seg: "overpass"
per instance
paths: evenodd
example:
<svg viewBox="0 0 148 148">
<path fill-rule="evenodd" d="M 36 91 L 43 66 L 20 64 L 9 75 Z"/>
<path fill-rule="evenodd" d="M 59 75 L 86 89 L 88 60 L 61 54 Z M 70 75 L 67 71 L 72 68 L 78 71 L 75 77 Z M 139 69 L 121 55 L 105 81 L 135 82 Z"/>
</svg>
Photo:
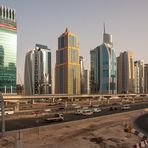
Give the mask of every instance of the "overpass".
<svg viewBox="0 0 148 148">
<path fill-rule="evenodd" d="M 126 97 L 135 97 L 137 94 L 100 94 L 102 95 L 98 94 L 91 94 L 77 95 L 73 95 L 61 94 L 43 95 L 39 95 L 25 96 L 21 95 L 20 97 L 20 95 L 6 94 L 2 94 L 3 96 L 3 98 L 5 102 L 14 101 L 14 102 L 17 101 L 21 101 L 26 100 L 26 101 L 30 100 L 43 99 L 70 99 L 77 98 L 75 99 L 80 98 L 78 99 L 88 98 L 92 99 L 99 98 L 112 98 L 121 97 L 119 98 Z M 148 94 L 138 94 L 140 96 L 148 96 Z"/>
<path fill-rule="evenodd" d="M 25 102 L 37 100 L 43 99 L 52 100 L 50 101 L 54 102 L 56 98 L 56 100 L 61 99 L 64 101 L 68 101 L 69 100 L 73 101 L 75 99 L 81 99 L 79 100 L 88 99 L 92 100 L 95 99 L 100 99 L 100 101 L 104 99 L 107 99 L 108 104 L 111 101 L 109 100 L 115 99 L 119 99 L 117 100 L 121 99 L 121 103 L 124 98 L 132 98 L 134 102 L 134 98 L 138 95 L 136 94 L 100 94 L 102 95 L 98 94 L 92 94 L 76 95 L 59 94 L 54 94 L 40 95 L 24 96 L 22 96 L 14 94 L 2 94 L 3 96 L 3 98 L 6 105 L 9 102 L 15 103 L 15 111 L 19 111 L 19 107 L 21 102 Z M 148 94 L 138 94 L 139 98 L 140 97 L 148 96 Z"/>
</svg>

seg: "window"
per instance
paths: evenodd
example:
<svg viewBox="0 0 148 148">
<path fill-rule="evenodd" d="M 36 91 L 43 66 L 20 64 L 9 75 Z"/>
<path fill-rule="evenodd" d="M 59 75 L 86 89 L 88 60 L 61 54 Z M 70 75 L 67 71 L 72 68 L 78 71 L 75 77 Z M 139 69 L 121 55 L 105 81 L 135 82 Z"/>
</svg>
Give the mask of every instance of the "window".
<svg viewBox="0 0 148 148">
<path fill-rule="evenodd" d="M 60 48 L 64 48 L 65 46 L 65 37 L 61 37 Z"/>
<path fill-rule="evenodd" d="M 76 56 L 77 52 L 76 49 L 71 49 L 71 62 L 76 62 L 76 58 L 77 54 Z"/>
<path fill-rule="evenodd" d="M 70 46 L 75 47 L 76 47 L 76 37 L 74 36 L 70 36 L 69 39 Z"/>
<path fill-rule="evenodd" d="M 60 52 L 60 64 L 64 63 L 64 58 L 63 55 L 64 57 L 63 51 L 62 49 Z"/>
</svg>

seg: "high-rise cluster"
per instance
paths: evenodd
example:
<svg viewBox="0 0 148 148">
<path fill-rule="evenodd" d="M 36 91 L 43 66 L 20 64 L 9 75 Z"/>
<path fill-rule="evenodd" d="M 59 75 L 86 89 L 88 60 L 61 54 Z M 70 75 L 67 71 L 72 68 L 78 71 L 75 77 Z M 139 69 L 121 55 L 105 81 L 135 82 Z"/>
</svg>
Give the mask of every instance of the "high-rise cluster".
<svg viewBox="0 0 148 148">
<path fill-rule="evenodd" d="M 65 32 L 60 35 L 58 39 L 58 48 L 56 51 L 56 60 L 54 77 L 55 79 L 55 94 L 66 94 L 70 95 L 81 94 L 85 94 L 89 93 L 89 89 L 91 94 L 105 94 L 128 93 L 148 93 L 148 64 L 144 64 L 143 60 L 134 61 L 132 52 L 128 51 L 121 52 L 117 58 L 113 46 L 112 35 L 107 33 L 106 34 L 105 25 L 104 23 L 103 43 L 90 51 L 90 74 L 85 67 L 84 57 L 79 55 L 79 49 L 78 36 L 69 31 L 67 27 Z M 4 6 L 0 6 L 0 92 L 5 93 L 16 93 L 16 62 L 17 40 L 17 32 L 16 17 L 15 10 Z M 30 50 L 26 55 L 25 63 L 24 76 L 24 95 L 51 94 L 53 89 L 52 86 L 51 50 L 47 46 L 39 44 L 36 44 L 34 49 Z"/>
</svg>

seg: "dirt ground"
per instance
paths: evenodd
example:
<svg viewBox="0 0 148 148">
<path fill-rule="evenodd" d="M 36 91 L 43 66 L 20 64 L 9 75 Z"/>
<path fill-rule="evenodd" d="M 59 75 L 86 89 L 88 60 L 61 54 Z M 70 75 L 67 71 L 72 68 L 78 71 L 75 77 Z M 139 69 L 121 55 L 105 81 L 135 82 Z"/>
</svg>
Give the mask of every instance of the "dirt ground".
<svg viewBox="0 0 148 148">
<path fill-rule="evenodd" d="M 110 115 L 94 118 L 77 121 L 74 121 L 65 123 L 57 124 L 35 128 L 33 128 L 21 130 L 21 141 L 23 145 L 23 148 L 129 148 L 140 141 L 139 137 L 133 134 L 128 133 L 124 131 L 124 125 L 127 124 L 132 124 L 134 119 L 140 115 L 144 113 L 144 110 L 137 110 L 139 111 L 134 111 L 123 113 Z M 15 131 L 11 132 L 7 132 L 6 136 L 2 139 L 0 139 L 0 147 L 9 148 L 13 148 L 16 141 L 16 137 L 18 136 L 18 131 Z"/>
</svg>

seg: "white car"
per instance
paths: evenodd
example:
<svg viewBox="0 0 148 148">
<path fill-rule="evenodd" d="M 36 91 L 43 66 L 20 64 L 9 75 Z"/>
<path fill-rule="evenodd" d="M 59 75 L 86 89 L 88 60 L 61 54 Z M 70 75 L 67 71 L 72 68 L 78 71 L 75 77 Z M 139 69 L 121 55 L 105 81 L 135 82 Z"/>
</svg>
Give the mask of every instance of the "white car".
<svg viewBox="0 0 148 148">
<path fill-rule="evenodd" d="M 75 110 L 76 109 L 82 108 L 78 105 L 74 106 Z"/>
<path fill-rule="evenodd" d="M 83 110 L 83 111 L 82 115 L 87 116 L 88 116 L 93 114 L 93 111 L 91 110 Z"/>
<path fill-rule="evenodd" d="M 127 110 L 131 108 L 131 106 L 129 105 L 124 105 L 120 108 L 123 110 Z"/>
<path fill-rule="evenodd" d="M 81 109 L 75 111 L 76 116 L 77 115 L 82 115 L 83 114 L 83 110 L 79 110 Z"/>
<path fill-rule="evenodd" d="M 99 108 L 94 108 L 91 110 L 95 113 L 101 112 L 101 109 Z"/>
</svg>

